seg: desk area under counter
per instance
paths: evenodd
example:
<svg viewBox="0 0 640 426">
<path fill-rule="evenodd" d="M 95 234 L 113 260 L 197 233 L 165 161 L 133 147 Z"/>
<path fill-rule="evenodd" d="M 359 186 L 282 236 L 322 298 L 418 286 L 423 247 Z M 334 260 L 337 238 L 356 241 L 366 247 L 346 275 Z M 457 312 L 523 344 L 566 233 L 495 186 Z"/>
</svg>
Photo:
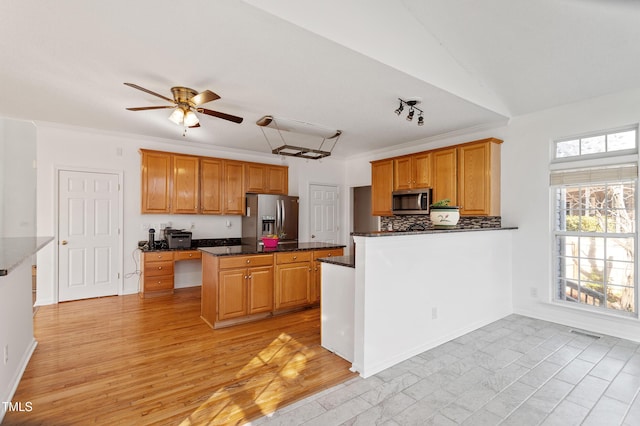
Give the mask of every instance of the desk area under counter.
<svg viewBox="0 0 640 426">
<path fill-rule="evenodd" d="M 201 318 L 214 329 L 246 322 L 260 320 L 271 316 L 318 305 L 320 301 L 320 258 L 343 256 L 344 245 L 321 243 L 299 243 L 271 249 L 257 248 L 248 246 L 204 247 L 199 249 L 202 253 L 202 303 Z"/>
</svg>

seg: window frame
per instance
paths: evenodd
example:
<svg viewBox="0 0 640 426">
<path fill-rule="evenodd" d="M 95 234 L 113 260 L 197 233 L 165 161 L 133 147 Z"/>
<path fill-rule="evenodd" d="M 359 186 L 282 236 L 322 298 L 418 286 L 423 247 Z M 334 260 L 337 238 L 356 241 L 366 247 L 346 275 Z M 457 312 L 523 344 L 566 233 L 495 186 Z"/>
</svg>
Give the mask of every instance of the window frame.
<svg viewBox="0 0 640 426">
<path fill-rule="evenodd" d="M 551 302 L 559 305 L 622 318 L 639 319 L 640 296 L 638 293 L 640 289 L 638 276 L 639 264 L 638 258 L 639 234 L 638 200 L 640 180 L 638 177 L 600 181 L 595 180 L 576 183 L 553 183 L 550 176 L 550 194 L 551 244 L 552 248 L 551 253 L 552 285 Z M 580 300 L 575 302 L 560 298 L 561 280 L 567 280 L 566 273 L 561 277 L 561 272 L 567 259 L 574 258 L 565 253 L 561 242 L 561 237 L 593 237 L 602 237 L 605 245 L 609 238 L 633 238 L 633 248 L 634 252 L 633 261 L 633 312 L 607 307 L 607 281 L 603 279 L 604 303 L 600 306 L 590 305 Z M 561 202 L 559 188 L 577 188 L 592 187 L 607 184 L 628 182 L 633 180 L 634 186 L 634 231 L 630 233 L 620 233 L 610 232 L 606 229 L 602 232 L 572 231 L 560 230 L 558 224 L 558 215 L 560 211 L 567 209 L 560 205 Z M 550 166 L 550 175 L 556 172 L 595 169 L 606 167 L 628 165 L 638 167 L 638 124 L 600 132 L 586 134 L 579 137 L 565 138 L 554 140 L 552 144 L 553 151 Z M 632 149 L 556 158 L 558 142 L 570 140 L 601 136 L 631 130 L 635 131 L 635 147 Z M 582 255 L 580 250 L 577 258 L 578 262 L 591 258 Z"/>
</svg>

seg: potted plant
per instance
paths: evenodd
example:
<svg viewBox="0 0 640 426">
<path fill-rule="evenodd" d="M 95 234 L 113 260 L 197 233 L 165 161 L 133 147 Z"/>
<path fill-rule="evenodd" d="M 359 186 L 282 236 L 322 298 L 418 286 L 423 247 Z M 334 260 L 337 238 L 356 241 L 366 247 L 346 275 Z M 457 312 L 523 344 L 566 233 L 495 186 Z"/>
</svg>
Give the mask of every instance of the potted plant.
<svg viewBox="0 0 640 426">
<path fill-rule="evenodd" d="M 430 218 L 432 223 L 435 228 L 449 228 L 453 227 L 458 223 L 460 215 L 459 212 L 459 206 L 449 206 L 450 199 L 442 199 L 430 205 Z"/>
</svg>

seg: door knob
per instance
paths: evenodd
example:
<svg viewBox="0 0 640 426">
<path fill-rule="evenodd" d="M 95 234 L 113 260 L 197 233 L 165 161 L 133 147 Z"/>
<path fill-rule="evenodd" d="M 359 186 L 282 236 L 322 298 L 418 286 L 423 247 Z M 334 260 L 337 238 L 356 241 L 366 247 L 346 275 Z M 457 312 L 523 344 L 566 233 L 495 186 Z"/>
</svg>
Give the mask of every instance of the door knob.
<svg viewBox="0 0 640 426">
<path fill-rule="evenodd" d="M 66 240 L 62 240 L 61 243 L 63 245 L 67 245 L 68 243 L 68 241 Z"/>
</svg>

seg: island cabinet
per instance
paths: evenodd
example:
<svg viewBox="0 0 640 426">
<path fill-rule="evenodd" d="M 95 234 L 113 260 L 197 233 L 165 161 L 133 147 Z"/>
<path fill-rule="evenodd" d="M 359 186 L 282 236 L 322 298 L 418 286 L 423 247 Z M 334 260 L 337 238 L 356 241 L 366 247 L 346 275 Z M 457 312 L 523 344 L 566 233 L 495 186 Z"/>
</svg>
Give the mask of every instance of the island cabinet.
<svg viewBox="0 0 640 426">
<path fill-rule="evenodd" d="M 315 250 L 313 253 L 313 260 L 312 275 L 310 297 L 310 303 L 315 304 L 320 303 L 321 291 L 321 278 L 322 280 L 321 267 L 322 263 L 317 259 L 341 256 L 345 253 L 343 248 L 335 249 Z"/>
<path fill-rule="evenodd" d="M 371 194 L 372 200 L 372 215 L 377 216 L 392 216 L 392 202 L 393 180 L 393 159 L 387 159 L 371 162 L 372 184 Z"/>
<path fill-rule="evenodd" d="M 431 156 L 430 152 L 423 152 L 421 153 L 405 156 L 394 159 L 393 168 L 394 172 L 393 185 L 393 190 L 405 190 L 431 187 L 431 175 L 432 171 Z"/>
<path fill-rule="evenodd" d="M 201 309 L 201 316 L 212 328 L 218 328 L 271 316 L 273 309 L 273 287 L 274 275 L 273 271 L 274 257 L 272 253 L 262 255 L 234 256 L 220 256 L 204 255 L 202 261 L 203 275 Z"/>
<path fill-rule="evenodd" d="M 312 303 L 311 297 L 312 271 L 312 251 L 305 251 L 303 252 L 288 252 L 276 253 L 275 300 L 275 310 L 280 310 L 300 307 L 308 305 Z"/>
<path fill-rule="evenodd" d="M 259 255 L 253 256 L 224 257 L 220 259 L 218 278 L 218 321 L 226 320 L 264 312 L 271 312 L 273 308 L 273 255 Z"/>
</svg>

